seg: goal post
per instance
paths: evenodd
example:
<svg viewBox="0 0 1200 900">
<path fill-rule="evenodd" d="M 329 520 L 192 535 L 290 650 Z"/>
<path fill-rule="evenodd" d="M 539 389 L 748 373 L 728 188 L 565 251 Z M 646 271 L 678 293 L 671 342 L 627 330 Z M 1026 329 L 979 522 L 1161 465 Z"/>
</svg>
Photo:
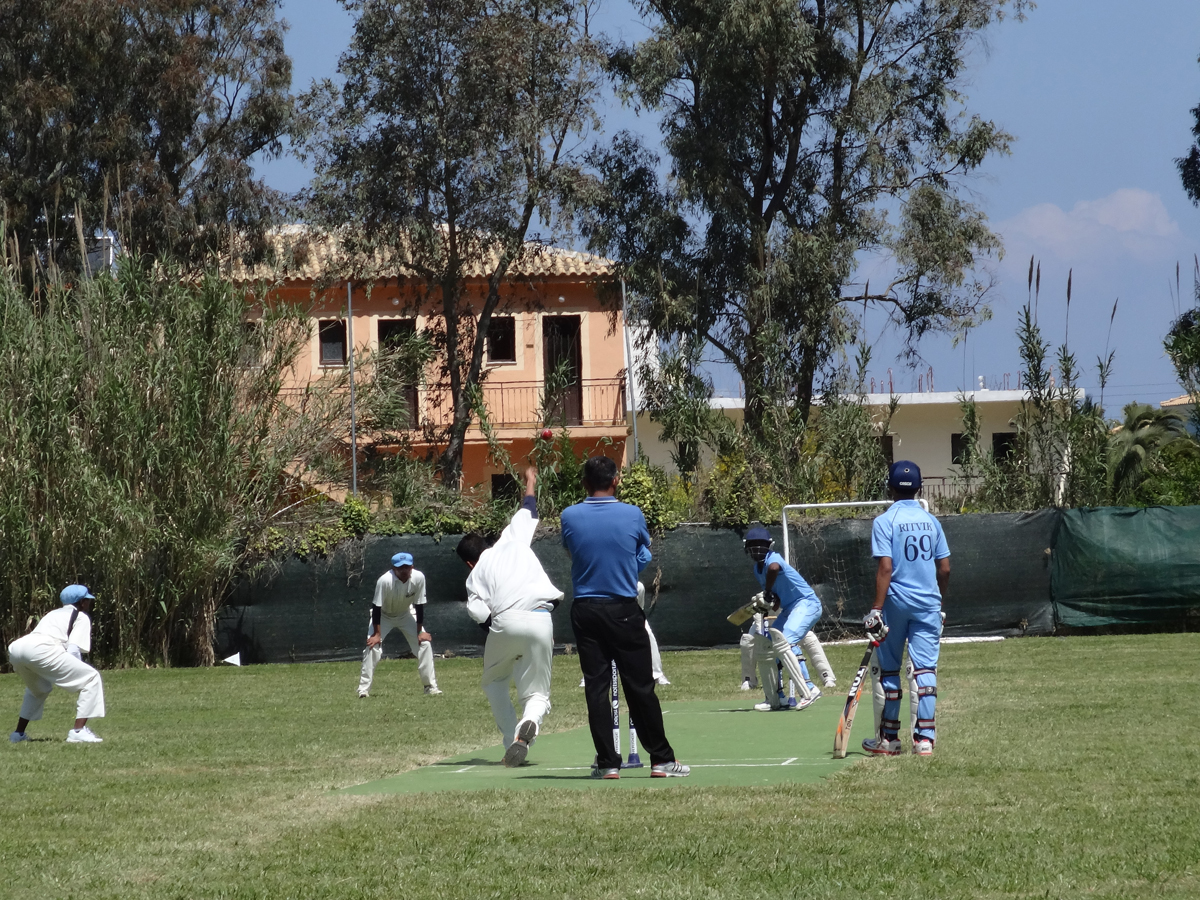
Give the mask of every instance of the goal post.
<svg viewBox="0 0 1200 900">
<path fill-rule="evenodd" d="M 782 555 L 810 584 L 822 602 L 823 614 L 817 629 L 822 639 L 842 638 L 856 633 L 858 617 L 870 606 L 874 596 L 875 566 L 870 554 L 871 517 L 891 506 L 891 500 L 785 504 L 781 512 L 782 534 Z M 813 517 L 812 512 L 839 513 L 835 516 Z M 920 500 L 922 507 L 928 512 L 928 502 Z"/>
<path fill-rule="evenodd" d="M 857 501 L 793 504 L 785 504 L 782 508 L 781 517 L 783 540 L 783 555 L 790 565 L 796 565 L 790 550 L 790 534 L 788 524 L 788 514 L 789 510 L 798 512 L 802 511 L 820 509 L 848 509 L 852 508 L 889 507 L 895 501 L 889 500 L 880 500 L 876 501 Z M 929 512 L 929 505 L 926 499 L 920 499 L 919 502 L 925 511 Z"/>
</svg>

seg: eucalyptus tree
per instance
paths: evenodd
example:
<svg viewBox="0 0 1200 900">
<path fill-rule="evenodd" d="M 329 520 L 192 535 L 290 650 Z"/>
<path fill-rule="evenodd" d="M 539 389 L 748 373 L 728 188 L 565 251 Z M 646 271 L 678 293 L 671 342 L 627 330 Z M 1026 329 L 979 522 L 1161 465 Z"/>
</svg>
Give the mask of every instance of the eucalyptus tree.
<svg viewBox="0 0 1200 900">
<path fill-rule="evenodd" d="M 989 155 L 1006 151 L 1011 137 L 993 123 L 967 112 L 962 90 L 970 57 L 983 31 L 1009 13 L 1022 14 L 1024 0 L 635 0 L 651 32 L 644 41 L 612 49 L 610 63 L 627 98 L 658 113 L 670 174 L 665 183 L 657 175 L 657 160 L 625 134 L 593 160 L 601 187 L 587 228 L 593 245 L 620 259 L 644 317 L 660 340 L 702 336 L 738 372 L 746 390 L 746 428 L 761 439 L 785 408 L 793 422 L 806 422 L 822 370 L 833 354 L 855 335 L 849 304 L 882 306 L 905 334 L 909 351 L 926 332 L 963 330 L 988 313 L 983 301 L 991 280 L 976 267 L 982 256 L 999 253 L 1001 244 L 965 191 L 965 180 Z M 879 283 L 854 283 L 856 266 L 867 253 L 891 258 L 890 274 Z"/>
<path fill-rule="evenodd" d="M 1189 111 L 1194 121 L 1191 130 L 1194 139 L 1184 156 L 1175 160 L 1185 191 L 1194 204 L 1200 206 L 1200 103 Z"/>
<path fill-rule="evenodd" d="M 350 264 L 345 273 L 376 281 L 392 278 L 415 280 L 419 306 L 431 301 L 439 311 L 429 329 L 441 369 L 436 387 L 447 395 L 452 420 L 439 439 L 445 445 L 438 464 L 446 484 L 459 483 L 463 448 L 483 372 L 483 352 L 491 320 L 509 274 L 539 251 L 533 227 L 554 228 L 562 190 L 576 178 L 578 163 L 572 148 L 578 136 L 593 126 L 599 55 L 589 31 L 589 6 L 579 0 L 341 0 L 355 17 L 354 36 L 338 67 L 345 80 L 340 92 L 327 82 L 308 94 L 308 113 L 323 124 L 311 144 L 317 174 L 310 191 L 312 219 L 340 232 L 347 258 L 371 261 Z M 484 282 L 482 293 L 468 289 L 472 278 Z"/>
<path fill-rule="evenodd" d="M 1200 259 L 1196 259 L 1193 281 L 1194 306 L 1181 314 L 1172 324 L 1164 340 L 1164 348 L 1175 369 L 1179 381 L 1191 400 L 1191 419 L 1194 427 L 1200 434 Z"/>
<path fill-rule="evenodd" d="M 98 232 L 117 233 L 125 252 L 195 261 L 226 248 L 234 231 L 244 248 L 262 244 L 245 238 L 263 234 L 281 198 L 253 175 L 253 157 L 282 153 L 282 140 L 294 125 L 290 63 L 283 46 L 284 23 L 276 17 L 282 0 L 128 0 L 118 3 L 97 3 L 86 0 L 0 0 L 0 207 L 8 228 L 3 253 L 10 260 L 19 260 L 27 279 L 54 280 L 53 269 L 82 266 L 80 243 L 89 244 Z"/>
</svg>

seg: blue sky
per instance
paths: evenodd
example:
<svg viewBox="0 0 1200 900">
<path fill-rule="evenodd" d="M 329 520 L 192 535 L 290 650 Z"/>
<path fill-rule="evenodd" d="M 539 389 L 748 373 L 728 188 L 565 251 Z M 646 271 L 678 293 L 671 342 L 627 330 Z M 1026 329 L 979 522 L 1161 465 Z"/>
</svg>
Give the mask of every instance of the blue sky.
<svg viewBox="0 0 1200 900">
<path fill-rule="evenodd" d="M 1189 146 L 1190 109 L 1200 102 L 1200 4 L 1193 0 L 1045 0 L 1022 22 L 1008 21 L 988 32 L 977 49 L 967 88 L 968 108 L 996 122 L 1017 137 L 1011 156 L 991 159 L 969 189 L 1005 242 L 1006 256 L 991 266 L 998 283 L 991 299 L 993 317 L 955 348 L 948 337 L 934 336 L 921 343 L 922 364 L 912 370 L 894 358 L 900 342 L 886 327 L 882 312 L 867 312 L 866 330 L 873 345 L 872 375 L 883 381 L 890 366 L 896 390 L 915 389 L 917 375 L 932 366 L 938 391 L 974 386 L 981 374 L 993 387 L 1007 372 L 1014 387 L 1019 363 L 1014 329 L 1026 296 L 1026 274 L 1031 253 L 1042 262 L 1042 286 L 1039 319 L 1047 338 L 1056 345 L 1064 339 L 1067 271 L 1073 271 L 1069 345 L 1087 371 L 1086 388 L 1096 390 L 1095 361 L 1104 351 L 1112 302 L 1120 298 L 1111 340 L 1117 358 L 1104 402 L 1111 416 L 1131 400 L 1156 403 L 1181 392 L 1162 349 L 1162 337 L 1179 307 L 1174 291 L 1176 262 L 1181 265 L 1184 308 L 1191 305 L 1192 256 L 1200 251 L 1200 213 L 1183 194 L 1173 162 Z M 294 87 L 301 90 L 314 78 L 335 76 L 337 59 L 351 37 L 351 18 L 335 0 L 284 0 L 283 16 L 291 26 L 286 46 L 294 61 Z M 601 0 L 599 29 L 631 41 L 644 33 L 625 0 Z M 293 191 L 307 182 L 307 171 L 295 160 L 280 160 L 261 168 L 271 185 Z M 608 131 L 631 128 L 653 138 L 654 122 L 637 119 L 630 109 L 609 108 Z M 717 373 L 718 391 L 737 394 L 736 381 Z M 879 264 L 866 261 L 860 275 L 868 278 Z"/>
</svg>

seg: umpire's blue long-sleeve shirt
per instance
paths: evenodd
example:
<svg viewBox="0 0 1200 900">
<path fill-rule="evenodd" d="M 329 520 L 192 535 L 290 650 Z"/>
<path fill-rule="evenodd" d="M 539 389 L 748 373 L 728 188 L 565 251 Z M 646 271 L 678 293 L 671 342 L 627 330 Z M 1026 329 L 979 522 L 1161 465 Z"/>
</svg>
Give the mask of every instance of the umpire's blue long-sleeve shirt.
<svg viewBox="0 0 1200 900">
<path fill-rule="evenodd" d="M 561 516 L 563 545 L 571 553 L 573 594 L 575 598 L 604 597 L 636 598 L 638 574 L 650 560 L 650 537 L 643 513 L 635 506 L 618 501 L 611 497 L 591 497 L 564 510 Z"/>
</svg>

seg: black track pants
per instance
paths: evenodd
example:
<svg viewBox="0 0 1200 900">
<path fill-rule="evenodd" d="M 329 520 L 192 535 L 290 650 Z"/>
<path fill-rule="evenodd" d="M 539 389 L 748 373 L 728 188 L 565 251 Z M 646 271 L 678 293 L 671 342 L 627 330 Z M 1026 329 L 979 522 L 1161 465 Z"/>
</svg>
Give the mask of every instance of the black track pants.
<svg viewBox="0 0 1200 900">
<path fill-rule="evenodd" d="M 642 747 L 649 753 L 652 765 L 675 761 L 674 752 L 665 735 L 662 714 L 652 674 L 650 646 L 643 612 L 634 600 L 601 603 L 577 600 L 572 603 L 571 620 L 575 634 L 584 682 L 590 729 L 596 749 L 598 765 L 602 768 L 617 768 L 622 761 L 613 744 L 610 691 L 612 660 L 616 661 L 620 673 L 625 698 Z"/>
</svg>

